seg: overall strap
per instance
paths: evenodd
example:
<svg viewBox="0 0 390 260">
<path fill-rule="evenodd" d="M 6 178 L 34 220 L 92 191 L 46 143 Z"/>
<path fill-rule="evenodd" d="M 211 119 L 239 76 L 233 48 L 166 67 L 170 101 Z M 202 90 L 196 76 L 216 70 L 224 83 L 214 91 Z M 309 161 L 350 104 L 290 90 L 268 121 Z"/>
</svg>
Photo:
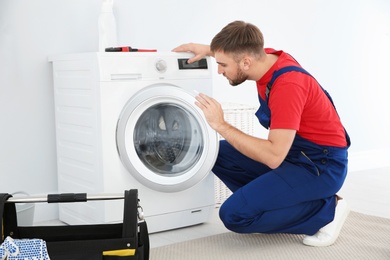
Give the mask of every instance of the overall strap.
<svg viewBox="0 0 390 260">
<path fill-rule="evenodd" d="M 268 83 L 266 87 L 266 101 L 268 104 L 269 94 L 270 92 L 273 84 L 276 79 L 283 74 L 287 72 L 294 71 L 300 72 L 305 74 L 311 77 L 316 80 L 311 74 L 302 68 L 295 66 L 286 66 L 274 72 L 271 79 Z M 337 111 L 333 101 L 329 93 L 317 82 L 330 101 L 334 108 L 335 108 L 337 114 Z"/>
<path fill-rule="evenodd" d="M 268 83 L 266 87 L 266 103 L 268 103 L 269 95 L 270 92 L 273 84 L 276 79 L 283 74 L 287 72 L 294 71 L 300 72 L 305 74 L 315 79 L 311 74 L 302 68 L 301 67 L 293 66 L 286 66 L 274 72 L 271 79 Z M 329 93 L 317 82 L 330 101 L 334 108 L 338 116 L 338 113 L 333 101 Z M 344 129 L 348 146 L 349 147 L 351 143 L 350 138 L 347 132 L 344 127 Z"/>
<path fill-rule="evenodd" d="M 266 99 L 268 102 L 268 97 L 273 84 L 276 79 L 283 74 L 287 72 L 294 71 L 300 72 L 308 75 L 312 77 L 311 74 L 302 68 L 295 66 L 286 66 L 274 72 L 270 81 L 271 82 L 268 82 L 266 89 Z"/>
</svg>

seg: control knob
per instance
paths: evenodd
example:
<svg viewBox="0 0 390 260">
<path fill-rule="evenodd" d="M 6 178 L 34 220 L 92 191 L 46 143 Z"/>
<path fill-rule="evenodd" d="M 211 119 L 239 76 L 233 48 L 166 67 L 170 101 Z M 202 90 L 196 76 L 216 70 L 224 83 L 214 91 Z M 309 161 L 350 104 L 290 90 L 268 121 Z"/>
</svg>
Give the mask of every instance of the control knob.
<svg viewBox="0 0 390 260">
<path fill-rule="evenodd" d="M 167 69 L 167 65 L 166 61 L 162 60 L 158 60 L 155 65 L 155 66 L 157 70 L 158 71 L 162 73 L 166 71 Z"/>
</svg>

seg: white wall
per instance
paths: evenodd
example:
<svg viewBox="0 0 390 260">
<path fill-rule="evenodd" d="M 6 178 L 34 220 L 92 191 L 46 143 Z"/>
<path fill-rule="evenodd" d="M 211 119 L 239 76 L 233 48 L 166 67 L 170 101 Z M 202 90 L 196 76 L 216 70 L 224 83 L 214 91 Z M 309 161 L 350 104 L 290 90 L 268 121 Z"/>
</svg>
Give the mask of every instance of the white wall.
<svg viewBox="0 0 390 260">
<path fill-rule="evenodd" d="M 168 51 L 177 45 L 189 41 L 207 43 L 228 22 L 239 19 L 257 24 L 265 35 L 266 46 L 284 50 L 292 54 L 305 68 L 311 72 L 332 95 L 342 119 L 352 138 L 352 146 L 350 150 L 351 171 L 390 165 L 385 153 L 390 144 L 390 138 L 388 134 L 390 105 L 386 90 L 390 85 L 388 60 L 390 60 L 390 2 L 386 0 L 324 0 L 276 0 L 272 1 L 258 0 L 223 0 L 208 1 L 152 0 L 137 1 L 115 0 L 114 10 L 118 24 L 119 44 L 142 48 L 156 48 L 161 51 Z M 56 192 L 55 136 L 51 68 L 47 60 L 48 55 L 65 53 L 94 51 L 98 49 L 97 23 L 100 7 L 100 0 L 36 0 L 32 1 L 14 0 L 0 0 L 0 192 L 11 192 L 22 190 L 32 194 Z M 232 89 L 222 76 L 215 75 L 215 97 L 220 100 L 258 105 L 253 81 Z M 52 217 L 40 215 L 42 219 Z M 258 130 L 261 136 L 266 132 Z"/>
</svg>

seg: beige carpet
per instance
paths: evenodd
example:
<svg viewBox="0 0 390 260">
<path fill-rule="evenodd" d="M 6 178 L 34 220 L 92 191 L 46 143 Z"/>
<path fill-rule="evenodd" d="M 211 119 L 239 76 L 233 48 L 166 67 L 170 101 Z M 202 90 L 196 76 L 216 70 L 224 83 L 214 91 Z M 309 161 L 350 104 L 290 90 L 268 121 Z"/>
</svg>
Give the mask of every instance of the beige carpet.
<svg viewBox="0 0 390 260">
<path fill-rule="evenodd" d="M 156 248 L 151 248 L 150 260 L 190 260 L 194 259 L 201 260 L 215 260 L 219 259 L 228 260 L 270 259 L 274 260 L 278 259 L 282 260 L 299 259 L 315 260 L 322 259 L 330 260 L 337 259 L 356 260 L 360 259 L 369 260 L 390 259 L 390 219 L 383 218 L 352 212 L 351 211 L 338 239 L 335 244 L 329 247 L 316 248 L 302 245 L 302 235 L 274 234 L 276 235 L 256 234 L 244 235 L 230 232 Z"/>
</svg>

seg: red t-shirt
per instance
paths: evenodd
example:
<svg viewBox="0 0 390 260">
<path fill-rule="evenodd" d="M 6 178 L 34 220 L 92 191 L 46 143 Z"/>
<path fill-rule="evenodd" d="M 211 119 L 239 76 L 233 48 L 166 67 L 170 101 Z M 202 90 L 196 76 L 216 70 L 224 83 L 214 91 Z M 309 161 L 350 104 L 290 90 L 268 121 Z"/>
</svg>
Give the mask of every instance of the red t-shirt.
<svg viewBox="0 0 390 260">
<path fill-rule="evenodd" d="M 271 113 L 271 122 L 270 129 L 292 129 L 296 130 L 298 135 L 315 143 L 321 145 L 343 147 L 347 146 L 344 128 L 336 111 L 330 101 L 314 78 L 301 72 L 292 71 L 281 75 L 275 81 L 270 92 L 268 103 Z M 257 83 L 257 90 L 261 97 L 265 100 L 266 85 L 271 79 L 273 72 L 287 66 L 296 66 L 301 67 L 291 56 L 284 52 L 266 48 L 266 53 L 278 55 L 279 57 L 276 62 Z"/>
</svg>

